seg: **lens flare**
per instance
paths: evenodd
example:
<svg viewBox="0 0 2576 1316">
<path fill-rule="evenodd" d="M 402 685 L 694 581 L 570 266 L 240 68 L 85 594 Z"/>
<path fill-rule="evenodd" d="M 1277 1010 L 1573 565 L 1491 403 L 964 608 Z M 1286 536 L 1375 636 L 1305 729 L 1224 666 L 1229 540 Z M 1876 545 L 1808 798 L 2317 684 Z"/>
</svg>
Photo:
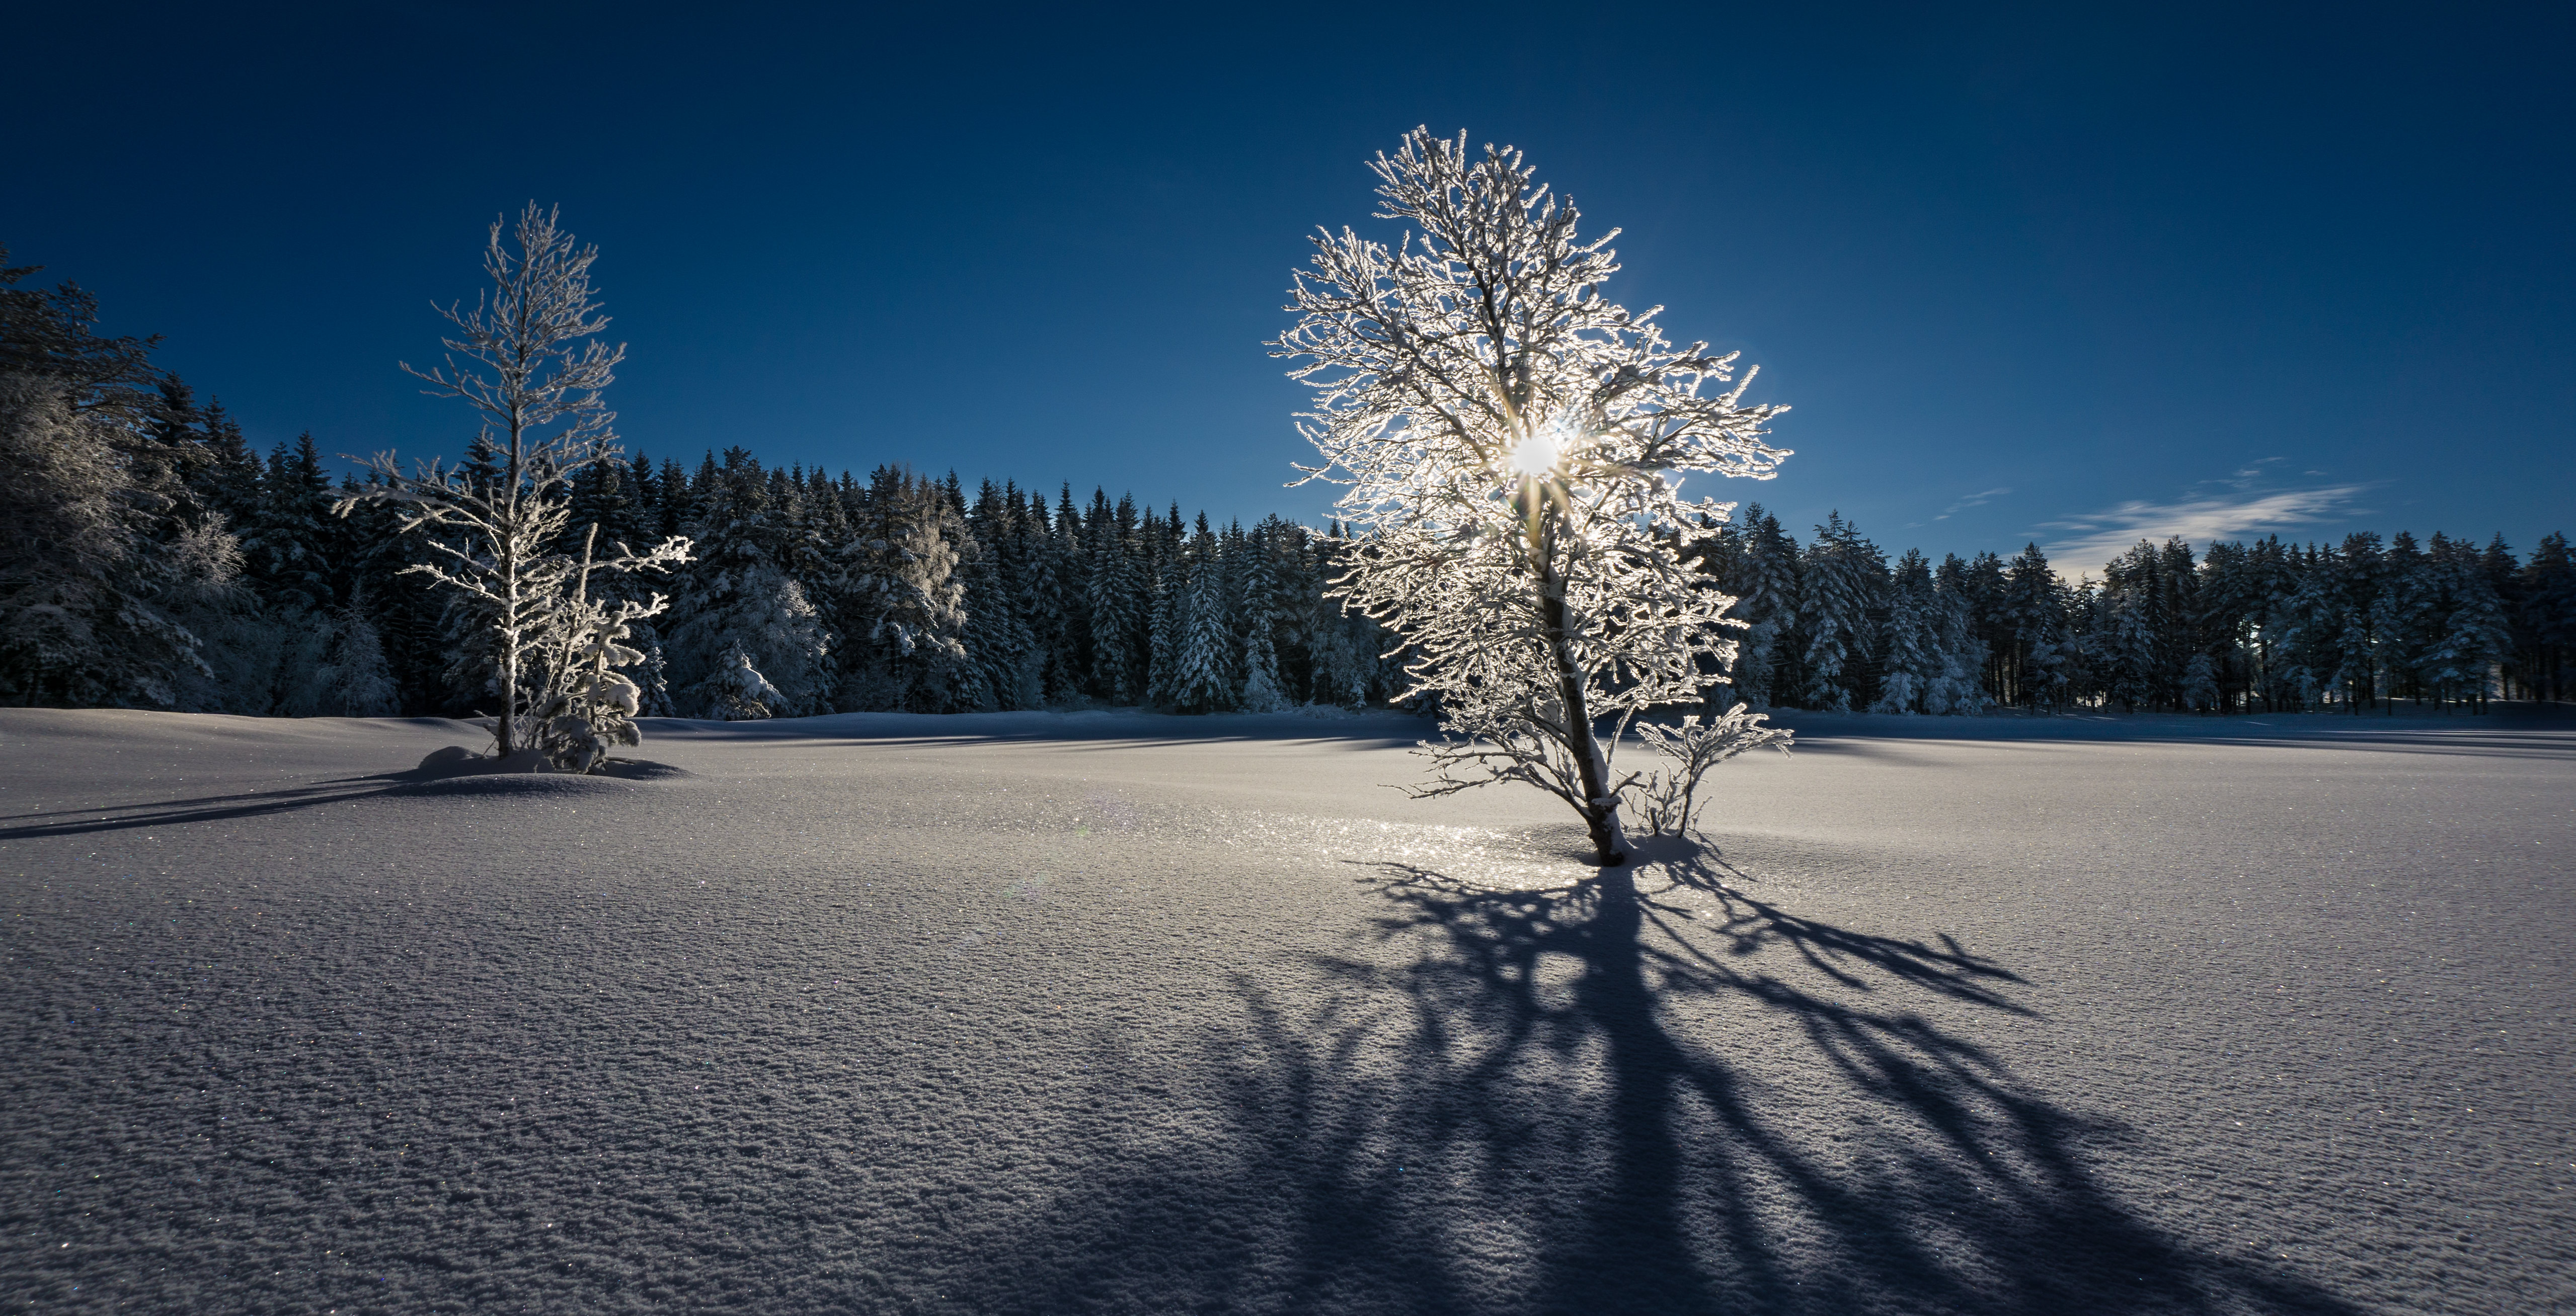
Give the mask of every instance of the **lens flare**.
<svg viewBox="0 0 2576 1316">
<path fill-rule="evenodd" d="M 1530 478 L 1544 478 L 1553 472 L 1561 456 L 1561 448 L 1558 440 L 1552 432 L 1543 431 L 1530 434 L 1514 448 L 1510 456 L 1511 467 L 1519 475 Z"/>
</svg>

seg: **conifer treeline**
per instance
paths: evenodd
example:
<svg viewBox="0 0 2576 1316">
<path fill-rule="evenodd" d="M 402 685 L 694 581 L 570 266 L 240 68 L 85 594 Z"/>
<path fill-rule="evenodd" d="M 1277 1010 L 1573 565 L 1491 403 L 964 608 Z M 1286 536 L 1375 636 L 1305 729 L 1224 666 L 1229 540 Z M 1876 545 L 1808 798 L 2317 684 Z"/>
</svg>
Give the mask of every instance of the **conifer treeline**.
<svg viewBox="0 0 2576 1316">
<path fill-rule="evenodd" d="M 596 526 L 602 543 L 691 535 L 698 559 L 671 577 L 638 582 L 673 596 L 672 610 L 639 636 L 648 714 L 737 718 L 878 709 L 939 712 L 1138 704 L 1187 713 L 1383 703 L 1401 690 L 1400 659 L 1382 658 L 1386 634 L 1326 598 L 1336 558 L 1357 548 L 1336 525 L 1320 533 L 1274 516 L 1247 528 L 1107 497 L 930 479 L 887 465 L 867 478 L 772 468 L 737 446 L 687 467 L 642 456 L 596 466 L 574 489 L 574 541 Z M 2355 534 L 2334 545 L 2140 543 L 2096 580 L 2064 581 L 2035 545 L 2012 558 L 1889 556 L 1836 514 L 1803 545 L 1755 503 L 1700 553 L 1713 585 L 1739 597 L 1739 659 L 1713 704 L 1957 715 L 1999 707 L 2232 713 L 2569 698 L 2576 645 L 2576 562 L 2559 534 L 2519 561 L 2504 543 Z M 477 618 L 399 571 L 425 555 L 374 505 L 335 518 L 332 504 L 361 485 L 331 481 L 309 434 L 258 459 L 218 406 L 199 412 L 175 381 L 154 406 L 153 434 L 203 452 L 181 468 L 197 501 L 238 531 L 245 605 L 201 638 L 217 677 L 174 705 L 247 713 L 469 713 L 488 701 Z M 467 468 L 489 473 L 489 454 L 476 450 Z"/>
<path fill-rule="evenodd" d="M 741 718 L 863 709 L 942 711 L 1138 704 L 1185 712 L 1382 704 L 1404 685 L 1384 632 L 1325 597 L 1339 560 L 1365 544 L 1272 517 L 1246 529 L 1107 498 L 935 480 L 882 466 L 867 479 L 767 467 L 739 446 L 689 469 L 640 457 L 598 465 L 577 484 L 571 534 L 639 544 L 677 533 L 695 539 L 698 559 L 670 577 L 635 582 L 671 594 L 674 607 L 637 636 L 648 713 Z M 96 304 L 76 286 L 20 287 L 31 267 L 0 268 L 0 704 L 297 714 L 469 713 L 489 702 L 482 617 L 401 569 L 430 555 L 376 502 L 336 517 L 333 506 L 361 485 L 333 481 L 310 434 L 259 457 L 226 412 L 149 362 L 150 341 L 96 335 Z M 2065 583 L 2034 545 L 2013 558 L 1888 556 L 1836 514 L 1803 546 L 1756 504 L 1700 550 L 1700 565 L 1749 625 L 1713 704 L 1939 714 L 2007 707 L 2239 712 L 2569 698 L 2576 688 L 2576 566 L 2560 533 L 2519 561 L 2505 543 L 2356 534 L 2335 545 L 2141 543 L 2094 580 Z M 490 452 L 476 450 L 467 469 L 492 479 Z"/>
<path fill-rule="evenodd" d="M 1990 552 L 1933 563 L 1911 549 L 1894 561 L 1836 514 L 1802 547 L 1757 503 L 1720 531 L 1700 561 L 1717 586 L 1740 597 L 1733 614 L 1753 624 L 1740 638 L 1733 693 L 1757 705 L 1876 712 L 1963 713 L 1991 706 L 2231 713 L 2384 708 L 2401 701 L 2430 707 L 2481 706 L 2491 697 L 2566 701 L 2576 689 L 2576 569 L 2565 534 L 2549 534 L 2521 561 L 2498 535 L 2482 549 L 2466 539 L 2356 533 L 2335 544 L 2213 542 L 2197 555 L 2183 540 L 2139 544 L 2107 566 L 2101 580 L 2064 581 L 2035 544 L 2009 560 Z"/>
<path fill-rule="evenodd" d="M 690 535 L 697 559 L 675 574 L 632 582 L 673 597 L 669 613 L 637 628 L 646 714 L 747 719 L 859 710 L 942 712 L 1139 704 L 1180 712 L 1265 711 L 1307 702 L 1361 706 L 1392 696 L 1401 671 L 1381 658 L 1383 633 L 1325 600 L 1324 584 L 1350 540 L 1271 517 L 1248 529 L 1092 493 L 1087 504 L 987 482 L 970 494 L 953 474 L 939 482 L 887 465 L 866 478 L 769 467 L 738 446 L 688 468 L 639 456 L 593 466 L 574 487 L 570 551 L 596 526 L 600 544 Z M 332 507 L 363 484 L 331 480 L 309 435 L 257 459 L 218 408 L 198 419 L 205 456 L 189 479 L 209 510 L 240 530 L 245 616 L 226 638 L 253 651 L 252 661 L 215 663 L 220 677 L 178 704 L 215 711 L 464 714 L 489 703 L 480 616 L 401 571 L 427 555 L 382 506 L 361 503 L 344 519 Z M 328 650 L 346 665 L 379 668 L 381 680 L 331 679 L 295 655 Z M 495 478 L 487 450 L 468 454 L 468 478 Z"/>
</svg>

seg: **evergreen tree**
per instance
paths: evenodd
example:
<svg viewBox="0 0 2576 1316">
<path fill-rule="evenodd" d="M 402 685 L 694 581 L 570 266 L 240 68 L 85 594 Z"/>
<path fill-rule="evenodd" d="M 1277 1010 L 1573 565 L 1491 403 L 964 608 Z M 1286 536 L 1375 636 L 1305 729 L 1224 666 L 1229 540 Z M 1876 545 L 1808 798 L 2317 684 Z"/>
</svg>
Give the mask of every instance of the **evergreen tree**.
<svg viewBox="0 0 2576 1316">
<path fill-rule="evenodd" d="M 1738 636 L 1736 657 L 1730 668 L 1732 692 L 1752 709 L 1761 710 L 1794 695 L 1804 679 L 1803 636 L 1797 624 L 1801 588 L 1799 548 L 1777 519 L 1756 503 L 1745 509 L 1741 575 L 1736 581 L 1721 581 L 1721 588 L 1739 597 L 1731 614 L 1749 623 Z"/>
<path fill-rule="evenodd" d="M 767 473 L 745 448 L 728 448 L 721 469 L 709 458 L 701 489 L 692 489 L 696 518 L 689 523 L 698 561 L 677 583 L 669 623 L 661 632 L 676 704 L 685 715 L 736 719 L 752 716 L 802 716 L 830 710 L 835 633 L 787 562 L 797 538 L 792 518 L 776 503 Z M 749 689 L 746 667 L 768 687 L 765 696 Z"/>
<path fill-rule="evenodd" d="M 1879 645 L 1881 674 L 1879 696 L 1869 707 L 1870 712 L 1907 714 L 1923 712 L 1945 670 L 1938 636 L 1938 611 L 1929 564 L 1920 551 L 1908 550 L 1895 564 L 1889 591 L 1889 607 Z"/>
<path fill-rule="evenodd" d="M 1087 596 L 1093 664 L 1090 686 L 1094 696 L 1115 706 L 1148 701 L 1154 600 L 1145 561 L 1146 537 L 1131 501 L 1123 496 L 1113 511 L 1107 506 L 1105 494 L 1095 494 L 1094 514 L 1086 528 L 1091 536 Z"/>
<path fill-rule="evenodd" d="M 1166 593 L 1172 602 L 1172 628 L 1161 704 L 1175 711 L 1196 713 L 1222 711 L 1233 707 L 1235 690 L 1228 671 L 1234 643 L 1227 617 L 1224 563 L 1218 542 L 1202 513 L 1196 533 L 1187 541 Z"/>
<path fill-rule="evenodd" d="M 1865 703 L 1868 615 L 1886 571 L 1880 553 L 1835 512 L 1820 526 L 1801 563 L 1802 590 L 1798 616 L 1808 639 L 1803 657 L 1808 678 L 1801 699 L 1804 706 L 1829 711 L 1849 711 L 1859 696 Z"/>
<path fill-rule="evenodd" d="M 965 640 L 968 623 L 963 583 L 955 578 L 965 529 L 944 487 L 894 467 L 880 467 L 871 477 L 866 504 L 850 542 L 840 551 L 840 588 L 853 653 L 843 672 L 840 708 L 942 712 L 973 704 L 977 691 Z"/>
<path fill-rule="evenodd" d="M 2493 676 L 2506 655 L 2509 638 L 2507 616 L 2475 549 L 2465 542 L 2450 540 L 2436 532 L 2425 570 L 2432 580 L 2440 620 L 2438 632 L 2420 659 L 2418 670 L 2446 711 L 2456 700 L 2484 707 Z"/>
<path fill-rule="evenodd" d="M 2521 607 L 2517 628 L 2527 646 L 2522 662 L 2527 681 L 2537 698 L 2556 702 L 2576 697 L 2576 553 L 2571 553 L 2569 539 L 2563 532 L 2543 536 L 2520 571 Z"/>
</svg>

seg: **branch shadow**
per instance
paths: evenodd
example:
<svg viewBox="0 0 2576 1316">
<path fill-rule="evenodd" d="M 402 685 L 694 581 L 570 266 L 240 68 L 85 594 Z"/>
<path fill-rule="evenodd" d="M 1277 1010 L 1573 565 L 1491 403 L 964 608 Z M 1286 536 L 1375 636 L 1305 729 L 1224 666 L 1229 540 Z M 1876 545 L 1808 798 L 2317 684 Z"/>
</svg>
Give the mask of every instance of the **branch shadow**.
<svg viewBox="0 0 2576 1316">
<path fill-rule="evenodd" d="M 1944 937 L 1928 943 L 1872 935 L 1801 917 L 1746 893 L 1746 876 L 1701 845 L 1660 842 L 1632 865 L 1549 890 L 1494 890 L 1418 864 L 1364 863 L 1361 878 L 1389 907 L 1364 937 L 1380 952 L 1312 957 L 1326 989 L 1291 1000 L 1240 975 L 1241 1026 L 1211 1031 L 1203 1068 L 1222 1075 L 1202 1139 L 1114 1165 L 985 1246 L 987 1281 L 963 1294 L 970 1309 L 1403 1312 L 1570 1312 L 2349 1313 L 2358 1309 L 2282 1266 L 2196 1247 L 2120 1196 L 2093 1167 L 2131 1139 L 2118 1123 L 2062 1107 L 1969 1037 L 1920 1013 L 2046 1022 L 2012 998 L 2016 975 Z"/>
<path fill-rule="evenodd" d="M 477 772 L 428 765 L 403 771 L 323 780 L 297 787 L 114 805 L 95 805 L 0 816 L 0 841 L 21 840 L 228 821 L 390 796 L 561 793 L 689 776 L 684 770 L 646 760 L 611 760 L 609 771 L 592 775 Z"/>
</svg>

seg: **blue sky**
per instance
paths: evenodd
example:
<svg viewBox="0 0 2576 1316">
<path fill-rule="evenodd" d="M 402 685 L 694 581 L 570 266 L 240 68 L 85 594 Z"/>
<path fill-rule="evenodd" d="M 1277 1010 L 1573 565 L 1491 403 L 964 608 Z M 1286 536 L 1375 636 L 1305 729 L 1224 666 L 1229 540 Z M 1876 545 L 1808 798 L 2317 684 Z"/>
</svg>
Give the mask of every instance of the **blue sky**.
<svg viewBox="0 0 2576 1316">
<path fill-rule="evenodd" d="M 434 301 L 473 297 L 482 226 L 533 197 L 603 251 L 596 273 L 631 359 L 613 394 L 630 447 L 683 460 L 738 442 L 769 460 L 864 470 L 884 460 L 1053 488 L 1064 479 L 1226 517 L 1325 516 L 1329 493 L 1287 489 L 1299 395 L 1263 347 L 1313 226 L 1370 223 L 1368 158 L 1415 124 L 1515 145 L 1601 229 L 1623 228 L 1612 296 L 1762 365 L 1756 396 L 1792 405 L 1775 438 L 1798 453 L 1769 484 L 1729 483 L 1800 531 L 1838 508 L 1887 548 L 1967 552 L 2039 541 L 2079 571 L 2137 537 L 2441 529 L 2517 545 L 2572 524 L 2576 278 L 2568 11 L 2156 9 L 1962 14 L 1850 9 L 1750 19 L 1730 10 L 1481 7 L 908 14 L 898 11 L 404 5 L 259 15 L 62 5 L 14 25 L 0 241 L 100 294 L 115 331 L 166 334 L 162 361 L 229 405 L 263 445 L 310 427 L 328 452 L 454 449 L 471 430 L 456 406 L 418 397 L 393 363 L 435 356 Z"/>
</svg>

